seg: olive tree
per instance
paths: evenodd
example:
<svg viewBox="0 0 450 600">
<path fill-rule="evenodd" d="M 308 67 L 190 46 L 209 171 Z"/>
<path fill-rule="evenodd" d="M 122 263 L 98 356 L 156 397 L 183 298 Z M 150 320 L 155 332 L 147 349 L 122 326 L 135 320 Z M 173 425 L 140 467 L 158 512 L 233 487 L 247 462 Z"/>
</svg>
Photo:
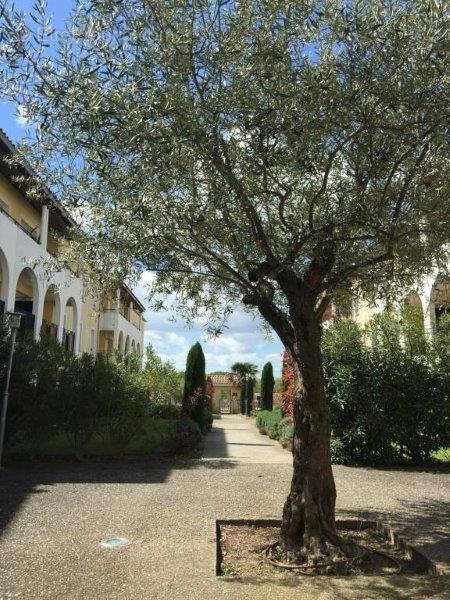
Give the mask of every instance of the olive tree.
<svg viewBox="0 0 450 600">
<path fill-rule="evenodd" d="M 222 322 L 239 302 L 262 317 L 290 352 L 299 383 L 294 408 L 293 479 L 283 512 L 280 543 L 289 559 L 296 560 L 350 552 L 335 530 L 335 489 L 330 460 L 330 417 L 325 395 L 320 345 L 322 316 L 331 303 L 352 294 L 373 298 L 380 293 L 387 297 L 443 262 L 442 247 L 447 232 L 448 188 L 445 151 L 445 14 L 441 0 L 152 0 L 86 0 L 78 2 L 66 30 L 55 40 L 41 2 L 32 21 L 14 11 L 9 0 L 0 0 L 2 33 L 2 94 L 18 103 L 37 134 L 28 147 L 27 159 L 56 184 L 63 201 L 84 210 L 82 226 L 73 244 L 88 256 L 89 271 L 122 275 L 135 266 L 157 273 L 152 292 L 155 304 L 162 307 L 168 294 L 187 318 L 208 314 L 212 325 Z"/>
</svg>

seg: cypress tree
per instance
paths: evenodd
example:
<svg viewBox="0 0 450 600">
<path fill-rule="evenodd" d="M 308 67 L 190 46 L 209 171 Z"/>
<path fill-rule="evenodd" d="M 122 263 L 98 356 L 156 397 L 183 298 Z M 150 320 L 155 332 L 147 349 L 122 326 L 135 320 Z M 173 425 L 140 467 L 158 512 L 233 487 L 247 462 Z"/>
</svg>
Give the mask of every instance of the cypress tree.
<svg viewBox="0 0 450 600">
<path fill-rule="evenodd" d="M 240 386 L 241 384 L 240 391 L 240 411 L 242 415 L 246 415 L 246 400 L 247 388 L 247 384 L 246 380 L 242 380 Z"/>
<path fill-rule="evenodd" d="M 247 416 L 250 416 L 252 410 L 253 404 L 254 384 L 255 382 L 253 378 L 249 378 L 247 381 L 246 390 L 246 412 Z"/>
<path fill-rule="evenodd" d="M 262 371 L 261 380 L 261 407 L 263 410 L 267 410 L 271 411 L 273 407 L 273 394 L 274 386 L 273 367 L 271 362 L 267 362 L 264 366 Z"/>
<path fill-rule="evenodd" d="M 188 415 L 199 424 L 201 429 L 203 425 L 203 418 L 205 410 L 206 379 L 205 370 L 205 357 L 201 345 L 198 341 L 190 349 L 187 357 L 184 388 L 183 399 L 183 412 Z M 197 393 L 198 395 L 192 407 L 192 399 Z"/>
</svg>

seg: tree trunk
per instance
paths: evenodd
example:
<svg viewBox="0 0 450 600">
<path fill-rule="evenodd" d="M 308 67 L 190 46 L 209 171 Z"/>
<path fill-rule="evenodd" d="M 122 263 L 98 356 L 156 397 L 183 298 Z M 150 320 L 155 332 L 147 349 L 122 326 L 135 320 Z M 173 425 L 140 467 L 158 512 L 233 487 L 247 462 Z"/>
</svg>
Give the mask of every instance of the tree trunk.
<svg viewBox="0 0 450 600">
<path fill-rule="evenodd" d="M 294 562 L 300 562 L 311 558 L 330 555 L 332 547 L 341 546 L 335 530 L 335 506 L 336 492 L 331 465 L 330 442 L 330 412 L 325 398 L 324 379 L 320 347 L 321 337 L 321 325 L 311 309 L 304 314 L 300 315 L 298 328 L 295 332 L 297 341 L 294 345 L 296 354 L 293 360 L 297 383 L 297 391 L 294 403 L 293 474 L 290 492 L 284 506 L 280 542 L 281 547 L 288 558 Z"/>
</svg>

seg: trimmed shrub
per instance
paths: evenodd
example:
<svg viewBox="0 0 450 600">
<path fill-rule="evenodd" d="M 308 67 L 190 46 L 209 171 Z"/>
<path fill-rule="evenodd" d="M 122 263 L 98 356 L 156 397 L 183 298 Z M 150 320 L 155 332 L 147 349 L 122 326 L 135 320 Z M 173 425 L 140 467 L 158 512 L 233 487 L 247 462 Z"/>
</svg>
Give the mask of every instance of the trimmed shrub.
<svg viewBox="0 0 450 600">
<path fill-rule="evenodd" d="M 271 363 L 267 362 L 264 366 L 262 371 L 261 380 L 261 410 L 272 410 L 273 406 L 273 395 L 274 385 L 275 381 L 273 375 L 273 367 Z"/>
<path fill-rule="evenodd" d="M 277 438 L 280 443 L 284 448 L 292 450 L 293 436 L 294 431 L 293 424 L 290 418 L 284 417 L 278 425 L 278 438 Z"/>
<path fill-rule="evenodd" d="M 30 335 L 25 335 L 18 342 L 16 346 L 11 375 L 10 386 L 10 392 L 6 425 L 6 451 L 12 445 L 25 439 L 31 443 L 37 444 L 42 440 L 48 439 L 58 430 L 60 422 L 60 402 L 71 390 L 65 390 L 62 384 L 62 375 L 70 366 L 70 358 L 65 352 L 60 344 L 53 340 L 43 339 L 37 344 Z M 8 331 L 4 328 L 5 342 L 9 346 Z"/>
<path fill-rule="evenodd" d="M 197 423 L 191 419 L 185 416 L 183 416 L 177 423 L 176 427 L 166 445 L 166 451 L 171 454 L 182 454 L 196 450 L 199 446 L 202 440 L 202 434 Z"/>
<path fill-rule="evenodd" d="M 265 428 L 265 423 L 266 415 L 268 411 L 262 411 L 262 410 L 257 413 L 255 422 L 256 426 L 261 434 L 267 434 L 267 432 Z"/>
<path fill-rule="evenodd" d="M 377 315 L 364 332 L 354 323 L 336 323 L 324 334 L 323 347 L 324 364 L 327 392 L 331 408 L 333 461 L 349 464 L 364 464 L 379 465 L 409 462 L 419 464 L 430 460 L 430 453 L 448 444 L 449 407 L 448 403 L 449 377 L 436 364 L 428 351 L 420 353 L 421 344 L 415 344 L 413 354 L 410 346 L 403 348 L 400 342 L 402 330 L 396 318 L 390 315 Z M 369 348 L 364 342 L 363 333 L 373 342 Z"/>
<path fill-rule="evenodd" d="M 283 420 L 283 415 L 280 408 L 276 405 L 271 411 L 263 410 L 258 413 L 256 419 L 256 425 L 261 433 L 266 434 L 273 439 L 278 439 L 279 431 L 279 426 Z"/>
<path fill-rule="evenodd" d="M 450 384 L 449 369 L 449 321 L 443 319 L 431 342 L 425 338 L 422 331 L 415 331 L 414 327 L 422 326 L 414 313 L 403 311 L 400 318 L 389 314 L 378 315 L 363 329 L 353 322 L 335 322 L 324 334 L 322 348 L 327 397 L 330 403 L 332 432 L 331 446 L 332 458 L 335 463 L 381 465 L 411 463 L 417 464 L 429 462 L 438 449 L 449 445 L 450 406 L 448 401 Z M 289 354 L 285 352 L 283 358 L 283 413 L 291 417 L 295 388 L 294 372 Z"/>
<path fill-rule="evenodd" d="M 119 355 L 105 357 L 101 355 L 94 357 L 88 354 L 78 357 L 66 352 L 58 342 L 52 339 L 43 338 L 37 343 L 30 337 L 25 336 L 18 341 L 12 372 L 7 420 L 5 449 L 9 453 L 38 455 L 41 450 L 48 453 L 52 445 L 59 451 L 62 447 L 64 455 L 74 454 L 79 457 L 87 453 L 122 454 L 143 434 L 143 424 L 153 417 L 153 421 L 163 418 L 179 419 L 181 406 L 156 405 L 151 403 L 152 392 L 147 375 L 142 372 L 139 359 L 132 356 L 123 358 Z M 0 378 L 4 374 L 9 342 L 9 332 L 0 319 Z M 204 417 L 206 428 L 210 426 L 211 418 L 207 412 Z"/>
<path fill-rule="evenodd" d="M 151 404 L 149 408 L 149 412 L 153 417 L 158 418 L 173 420 L 179 419 L 181 415 L 182 409 L 181 405 L 155 404 Z"/>
<path fill-rule="evenodd" d="M 202 433 L 205 433 L 211 431 L 212 427 L 213 419 L 213 413 L 206 407 L 204 407 L 204 411 L 202 421 L 202 428 L 201 426 Z"/>
</svg>

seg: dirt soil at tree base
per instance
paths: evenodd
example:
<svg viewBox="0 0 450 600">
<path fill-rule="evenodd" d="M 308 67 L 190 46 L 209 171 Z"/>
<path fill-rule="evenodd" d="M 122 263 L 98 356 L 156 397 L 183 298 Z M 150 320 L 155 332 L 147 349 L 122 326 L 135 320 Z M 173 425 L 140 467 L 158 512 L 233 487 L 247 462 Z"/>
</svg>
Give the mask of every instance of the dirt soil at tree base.
<svg viewBox="0 0 450 600">
<path fill-rule="evenodd" d="M 276 580 L 284 576 L 289 569 L 280 568 L 269 561 L 266 550 L 278 541 L 280 528 L 272 526 L 238 525 L 222 525 L 220 544 L 223 556 L 221 568 L 224 575 L 249 576 L 259 576 Z M 405 575 L 420 574 L 419 570 L 404 552 L 389 545 L 385 537 L 381 532 L 366 529 L 361 531 L 340 531 L 339 535 L 347 541 L 355 542 L 367 550 L 366 556 L 361 560 L 352 559 L 334 564 L 331 560 L 329 565 L 330 577 L 337 574 L 368 575 L 395 575 L 400 573 Z M 313 570 L 311 565 L 303 565 L 300 570 L 291 570 L 297 577 L 316 576 L 317 567 Z M 283 563 L 282 558 L 272 555 L 274 562 Z"/>
</svg>

